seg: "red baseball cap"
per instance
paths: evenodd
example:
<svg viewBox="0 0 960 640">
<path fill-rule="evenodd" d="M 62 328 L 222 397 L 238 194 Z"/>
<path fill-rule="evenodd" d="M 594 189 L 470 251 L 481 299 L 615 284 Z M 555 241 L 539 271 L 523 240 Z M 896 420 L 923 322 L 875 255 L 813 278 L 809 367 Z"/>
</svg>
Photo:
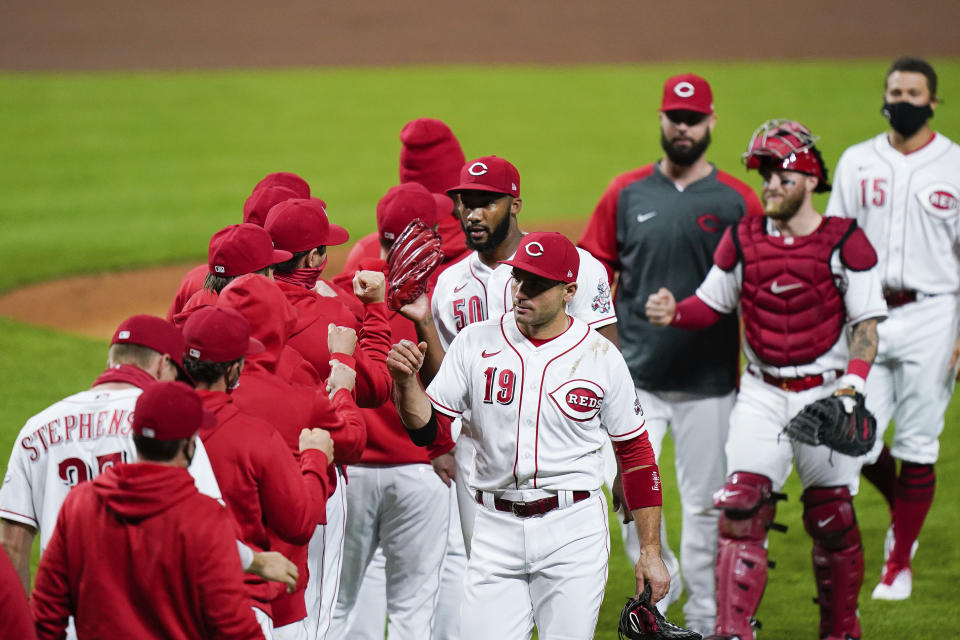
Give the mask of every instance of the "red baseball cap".
<svg viewBox="0 0 960 640">
<path fill-rule="evenodd" d="M 580 263 L 579 253 L 571 241 L 558 232 L 533 232 L 524 236 L 512 259 L 500 262 L 521 269 L 549 279 L 567 283 L 576 282 Z"/>
<path fill-rule="evenodd" d="M 453 207 L 453 200 L 446 195 L 432 194 L 422 185 L 416 182 L 409 182 L 390 188 L 377 204 L 377 226 L 380 239 L 394 241 L 411 221 L 419 219 L 428 227 L 433 227 L 442 216 L 449 215 Z"/>
<path fill-rule="evenodd" d="M 693 74 L 683 74 L 669 78 L 664 85 L 662 102 L 660 109 L 663 112 L 677 110 L 685 110 L 708 114 L 713 114 L 713 97 L 711 87 L 705 79 Z"/>
<path fill-rule="evenodd" d="M 302 197 L 289 188 L 277 185 L 255 189 L 245 202 L 243 209 L 243 222 L 255 224 L 262 227 L 271 208 L 277 204 L 286 200 Z"/>
<path fill-rule="evenodd" d="M 119 325 L 112 338 L 110 344 L 131 344 L 145 347 L 170 357 L 181 371 L 183 367 L 184 339 L 180 331 L 176 326 L 162 318 L 146 314 L 138 314 L 128 318 Z"/>
<path fill-rule="evenodd" d="M 189 316 L 183 327 L 183 336 L 186 347 L 186 354 L 195 359 L 210 362 L 231 362 L 247 355 L 255 355 L 264 351 L 264 345 L 258 340 L 250 336 L 251 328 L 247 319 L 233 308 L 214 306 L 206 306 L 197 309 Z"/>
<path fill-rule="evenodd" d="M 399 175 L 401 183 L 413 181 L 420 183 L 433 193 L 443 193 L 452 185 L 457 183 L 460 170 L 466 159 L 460 143 L 449 127 L 441 120 L 430 118 L 420 118 L 407 123 L 399 133 L 402 146 L 400 154 Z"/>
<path fill-rule="evenodd" d="M 255 224 L 244 223 L 229 226 L 215 233 L 211 239 L 208 252 L 208 264 L 210 273 L 221 276 L 237 276 L 251 273 L 290 259 L 293 255 L 288 251 L 275 249 L 269 233 Z"/>
<path fill-rule="evenodd" d="M 214 414 L 204 408 L 200 396 L 189 386 L 180 382 L 158 382 L 147 387 L 136 401 L 132 429 L 137 435 L 159 441 L 170 441 L 188 438 L 202 428 L 210 428 L 217 422 Z"/>
<path fill-rule="evenodd" d="M 487 191 L 519 197 L 520 191 L 520 180 L 519 173 L 515 166 L 506 160 L 496 156 L 485 156 L 469 162 L 462 167 L 460 173 L 460 183 L 456 186 L 447 189 L 447 193 L 464 190 L 472 190 Z"/>
<path fill-rule="evenodd" d="M 287 200 L 276 205 L 269 212 L 264 226 L 276 246 L 294 253 L 305 251 L 321 246 L 339 245 L 348 241 L 349 233 L 343 228 L 329 222 L 325 209 L 325 203 L 317 198 Z"/>
<path fill-rule="evenodd" d="M 310 188 L 308 183 L 301 177 L 295 173 L 287 172 L 275 172 L 266 175 L 254 188 L 254 192 L 262 188 L 269 186 L 281 186 L 289 189 L 295 192 L 299 198 L 310 198 Z"/>
</svg>

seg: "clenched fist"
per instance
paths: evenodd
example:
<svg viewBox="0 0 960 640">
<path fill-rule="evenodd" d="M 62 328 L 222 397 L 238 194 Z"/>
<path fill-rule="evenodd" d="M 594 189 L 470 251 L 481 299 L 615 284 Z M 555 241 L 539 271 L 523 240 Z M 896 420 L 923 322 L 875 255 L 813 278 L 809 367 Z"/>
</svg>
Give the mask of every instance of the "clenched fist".
<svg viewBox="0 0 960 640">
<path fill-rule="evenodd" d="M 348 366 L 337 360 L 330 360 L 331 371 L 327 379 L 326 389 L 331 399 L 341 389 L 353 390 L 356 382 L 356 371 Z"/>
<path fill-rule="evenodd" d="M 649 296 L 645 306 L 646 315 L 651 324 L 662 327 L 669 325 L 674 318 L 677 304 L 672 292 L 665 288 L 661 287 L 657 292 Z"/>
<path fill-rule="evenodd" d="M 423 363 L 427 346 L 425 342 L 417 344 L 409 340 L 402 340 L 401 342 L 393 345 L 387 357 L 386 363 L 387 369 L 394 381 L 399 382 L 409 381 L 409 379 L 415 377 Z"/>
<path fill-rule="evenodd" d="M 385 299 L 386 287 L 386 280 L 385 276 L 381 271 L 365 270 L 356 271 L 353 281 L 354 294 L 364 303 L 368 303 L 383 302 Z"/>
<path fill-rule="evenodd" d="M 334 442 L 329 432 L 321 428 L 307 428 L 300 431 L 299 442 L 299 451 L 302 453 L 309 449 L 321 450 L 326 456 L 329 464 L 333 462 L 334 456 Z"/>
<path fill-rule="evenodd" d="M 328 348 L 330 353 L 341 353 L 353 356 L 355 351 L 357 340 L 357 335 L 355 330 L 349 327 L 339 326 L 331 322 L 328 326 Z"/>
</svg>

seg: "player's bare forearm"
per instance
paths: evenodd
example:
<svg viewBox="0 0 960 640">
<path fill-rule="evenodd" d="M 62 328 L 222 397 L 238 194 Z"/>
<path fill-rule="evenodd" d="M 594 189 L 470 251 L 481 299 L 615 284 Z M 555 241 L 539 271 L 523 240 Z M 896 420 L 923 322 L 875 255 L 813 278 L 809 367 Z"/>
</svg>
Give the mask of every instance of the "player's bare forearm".
<svg viewBox="0 0 960 640">
<path fill-rule="evenodd" d="M 856 359 L 860 359 L 872 364 L 876 356 L 878 348 L 878 336 L 877 327 L 878 321 L 875 317 L 860 322 L 853 327 L 851 335 L 849 348 L 851 360 Z"/>
<path fill-rule="evenodd" d="M 8 520 L 0 520 L 0 542 L 8 555 L 23 585 L 25 592 L 29 594 L 30 590 L 30 557 L 33 540 L 36 534 L 36 529 L 28 525 Z"/>
<path fill-rule="evenodd" d="M 424 385 L 429 385 L 439 370 L 443 360 L 445 353 L 431 315 L 428 323 L 421 324 L 417 323 L 416 328 L 418 340 L 427 344 L 427 348 L 424 356 L 424 360 L 419 373 L 420 378 Z"/>
<path fill-rule="evenodd" d="M 660 537 L 661 506 L 652 506 L 633 510 L 632 513 L 637 530 L 641 546 L 640 557 L 635 568 L 637 596 L 642 593 L 647 583 L 651 585 L 652 601 L 656 602 L 662 599 L 669 590 L 670 576 L 661 558 Z"/>
<path fill-rule="evenodd" d="M 432 409 L 430 402 L 418 380 L 414 378 L 413 380 L 402 383 L 395 382 L 393 389 L 393 401 L 398 410 L 399 416 L 406 429 L 413 431 L 420 429 L 427 425 L 431 417 Z"/>
</svg>

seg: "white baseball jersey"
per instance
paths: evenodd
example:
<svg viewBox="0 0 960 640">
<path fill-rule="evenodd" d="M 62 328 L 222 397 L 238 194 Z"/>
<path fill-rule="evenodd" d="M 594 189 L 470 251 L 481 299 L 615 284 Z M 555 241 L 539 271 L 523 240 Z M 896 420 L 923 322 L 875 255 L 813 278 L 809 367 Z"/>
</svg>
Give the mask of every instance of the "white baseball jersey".
<svg viewBox="0 0 960 640">
<path fill-rule="evenodd" d="M 853 271 L 844 266 L 840 258 L 840 250 L 836 250 L 831 254 L 830 265 L 834 279 L 843 295 L 847 328 L 869 318 L 885 318 L 887 311 L 880 284 L 879 272 L 876 266 L 866 271 Z M 753 371 L 762 371 L 777 377 L 791 378 L 822 374 L 831 370 L 844 370 L 849 362 L 849 351 L 847 340 L 842 337 L 825 353 L 812 362 L 801 365 L 777 367 L 761 360 L 751 348 L 748 342 L 744 340 L 743 349 Z M 727 314 L 736 311 L 739 304 L 743 280 L 743 264 L 739 263 L 728 273 L 714 264 L 696 292 L 697 297 L 717 312 Z M 772 236 L 780 235 L 773 222 L 767 219 L 767 233 Z"/>
<path fill-rule="evenodd" d="M 498 317 L 513 308 L 511 290 L 512 266 L 501 264 L 492 269 L 483 263 L 476 252 L 472 252 L 465 258 L 445 269 L 438 278 L 431 302 L 433 315 L 443 347 L 447 349 L 459 331 L 471 323 Z M 588 252 L 578 248 L 580 263 L 577 281 L 578 289 L 574 298 L 567 306 L 567 313 L 581 320 L 596 329 L 616 322 L 607 273 L 602 264 Z"/>
<path fill-rule="evenodd" d="M 470 325 L 460 332 L 452 342 L 438 373 L 426 391 L 437 410 L 452 417 L 463 417 L 464 430 L 476 444 L 476 458 L 467 483 L 473 488 L 490 491 L 509 489 L 543 489 L 596 490 L 604 482 L 601 449 L 606 437 L 619 441 L 635 438 L 645 432 L 644 418 L 626 363 L 614 345 L 583 322 L 574 318 L 565 333 L 537 347 L 518 330 L 512 311 L 498 318 Z"/>
<path fill-rule="evenodd" d="M 832 193 L 827 208 L 827 215 L 855 218 L 877 251 L 883 286 L 896 290 L 912 290 L 927 294 L 960 293 L 960 147 L 941 134 L 936 134 L 927 145 L 909 154 L 902 154 L 891 146 L 885 133 L 846 149 L 837 166 Z"/>
<path fill-rule="evenodd" d="M 41 529 L 41 554 L 53 533 L 59 510 L 70 490 L 79 483 L 91 480 L 108 468 L 119 463 L 136 461 L 136 451 L 131 437 L 134 408 L 142 389 L 134 387 L 117 390 L 85 390 L 58 402 L 28 420 L 16 439 L 0 493 L 0 517 Z M 221 494 L 202 442 L 196 438 L 197 449 L 189 469 L 201 493 L 221 501 Z"/>
</svg>

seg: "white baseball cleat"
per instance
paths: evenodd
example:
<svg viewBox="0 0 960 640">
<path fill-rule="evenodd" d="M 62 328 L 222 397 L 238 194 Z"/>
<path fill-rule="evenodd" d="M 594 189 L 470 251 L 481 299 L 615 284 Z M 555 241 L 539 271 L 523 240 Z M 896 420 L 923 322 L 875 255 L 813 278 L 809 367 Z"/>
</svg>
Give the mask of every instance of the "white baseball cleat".
<svg viewBox="0 0 960 640">
<path fill-rule="evenodd" d="M 884 543 L 884 562 L 887 562 L 892 551 L 895 541 L 893 526 L 892 523 L 888 528 Z M 915 540 L 911 546 L 910 559 L 912 560 L 916 553 L 918 546 L 918 540 Z"/>
<path fill-rule="evenodd" d="M 872 598 L 879 600 L 897 601 L 908 599 L 912 591 L 912 573 L 910 568 L 906 567 L 900 567 L 887 563 L 884 567 L 883 577 L 872 592 Z"/>
</svg>

